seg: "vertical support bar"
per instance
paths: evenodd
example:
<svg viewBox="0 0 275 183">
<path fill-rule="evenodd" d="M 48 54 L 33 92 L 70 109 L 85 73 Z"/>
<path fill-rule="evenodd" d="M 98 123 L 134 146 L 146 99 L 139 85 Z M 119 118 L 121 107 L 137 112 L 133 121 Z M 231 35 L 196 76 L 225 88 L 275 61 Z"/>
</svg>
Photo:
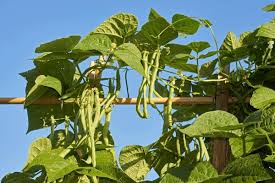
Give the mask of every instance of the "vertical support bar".
<svg viewBox="0 0 275 183">
<path fill-rule="evenodd" d="M 229 144 L 228 139 L 224 138 L 214 138 L 213 143 L 212 149 L 213 151 L 212 163 L 214 167 L 219 171 L 217 172 L 222 172 L 230 160 L 231 153 Z M 229 93 L 225 86 L 225 84 L 221 82 L 220 81 L 217 85 L 216 102 L 216 109 L 219 110 L 227 111 L 228 109 L 228 99 Z M 225 67 L 223 71 L 226 73 L 229 73 L 230 69 L 229 65 L 226 67 Z M 221 79 L 222 77 L 221 75 L 217 76 Z"/>
</svg>

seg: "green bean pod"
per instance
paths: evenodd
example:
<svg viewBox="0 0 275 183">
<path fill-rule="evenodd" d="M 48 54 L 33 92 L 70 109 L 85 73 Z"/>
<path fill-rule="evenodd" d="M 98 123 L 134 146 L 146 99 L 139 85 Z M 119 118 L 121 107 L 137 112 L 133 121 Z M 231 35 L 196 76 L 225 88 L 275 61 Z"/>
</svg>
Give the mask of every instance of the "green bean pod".
<svg viewBox="0 0 275 183">
<path fill-rule="evenodd" d="M 111 79 L 109 79 L 109 83 L 108 88 L 109 90 L 107 95 L 105 99 L 101 102 L 101 106 L 104 106 L 109 99 L 111 98 L 112 94 L 114 94 L 114 87 Z"/>
<path fill-rule="evenodd" d="M 111 112 L 112 108 L 110 106 L 107 110 L 106 108 L 105 115 L 105 123 L 104 123 L 102 135 L 103 135 L 103 140 L 106 146 L 107 145 L 108 147 L 109 143 L 108 135 L 110 123 L 111 117 Z"/>
<path fill-rule="evenodd" d="M 140 86 L 139 91 L 137 98 L 136 110 L 138 114 L 141 118 L 147 118 L 148 116 L 148 114 L 146 114 L 147 112 L 147 103 L 146 98 L 143 97 L 143 112 L 141 112 L 140 105 L 141 107 L 142 98 L 142 94 L 144 97 L 144 91 L 146 91 L 146 80 L 144 77 L 143 80 Z M 145 111 L 146 109 L 146 112 Z"/>
<path fill-rule="evenodd" d="M 143 53 L 143 57 L 142 62 L 144 67 L 145 77 L 144 76 L 141 84 L 142 85 L 140 85 L 137 99 L 136 110 L 138 114 L 141 118 L 148 118 L 147 102 L 147 86 L 149 82 L 148 65 L 148 59 L 149 53 L 148 51 L 144 51 Z M 142 101 L 144 102 L 143 103 L 143 112 L 141 112 L 140 106 Z M 143 97 L 143 101 L 142 99 L 142 95 Z"/>
<path fill-rule="evenodd" d="M 69 130 L 70 120 L 68 116 L 66 114 L 65 119 L 65 136 L 66 142 L 65 140 L 65 145 L 67 145 L 69 137 L 68 136 Z"/>
<path fill-rule="evenodd" d="M 165 103 L 163 106 L 164 106 L 163 109 L 163 113 L 164 111 L 163 116 L 163 120 L 164 118 L 162 133 L 163 134 L 167 132 L 168 132 L 169 127 L 168 112 L 168 107 Z"/>
<path fill-rule="evenodd" d="M 182 133 L 183 145 L 185 152 L 185 154 L 188 154 L 190 151 L 189 145 L 187 143 L 186 136 L 187 135 L 183 134 Z"/>
<path fill-rule="evenodd" d="M 155 89 L 155 83 L 157 76 L 159 67 L 159 63 L 160 55 L 161 53 L 159 49 L 156 50 L 157 54 L 156 52 L 156 57 L 152 66 L 153 66 L 152 72 L 150 80 L 149 95 L 149 103 L 154 106 L 155 106 L 154 102 L 152 101 L 153 97 L 153 93 Z"/>
<path fill-rule="evenodd" d="M 50 140 L 53 140 L 54 138 L 54 132 L 56 121 L 54 118 L 53 114 L 50 119 L 51 123 L 51 129 Z"/>
<path fill-rule="evenodd" d="M 172 114 L 172 100 L 174 96 L 174 87 L 171 87 L 172 84 L 172 86 L 175 85 L 175 79 L 173 76 L 170 80 L 169 94 L 168 99 L 168 110 L 167 108 L 168 112 L 167 110 L 168 114 L 167 113 L 168 117 L 168 127 L 171 128 L 172 128 L 173 123 Z"/>
<path fill-rule="evenodd" d="M 74 124 L 74 130 L 73 128 L 74 132 L 74 136 L 75 142 L 78 142 L 78 124 L 80 115 L 80 111 L 79 109 L 75 117 Z"/>
</svg>

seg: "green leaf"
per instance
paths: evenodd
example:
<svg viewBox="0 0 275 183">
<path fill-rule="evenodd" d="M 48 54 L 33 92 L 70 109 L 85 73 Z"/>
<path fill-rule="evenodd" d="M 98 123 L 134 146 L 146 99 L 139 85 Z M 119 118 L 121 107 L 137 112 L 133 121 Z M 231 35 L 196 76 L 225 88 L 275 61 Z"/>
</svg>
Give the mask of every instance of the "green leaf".
<svg viewBox="0 0 275 183">
<path fill-rule="evenodd" d="M 41 75 L 37 77 L 35 83 L 40 86 L 43 86 L 51 88 L 58 92 L 59 95 L 62 95 L 62 85 L 60 81 L 56 78 L 51 76 L 47 76 Z"/>
<path fill-rule="evenodd" d="M 229 141 L 231 147 L 231 151 L 234 157 L 237 158 L 238 158 L 246 154 L 249 154 L 265 146 L 266 144 L 266 140 L 263 138 L 256 138 L 252 135 L 249 135 L 245 137 L 245 153 L 244 151 L 244 147 L 243 140 L 240 138 L 230 138 Z"/>
<path fill-rule="evenodd" d="M 195 73 L 197 73 L 197 66 L 193 64 L 181 63 L 180 63 L 177 61 L 172 61 L 174 62 L 170 62 L 168 65 L 173 68 L 184 71 Z"/>
<path fill-rule="evenodd" d="M 94 176 L 106 178 L 117 181 L 118 180 L 117 178 L 107 174 L 104 172 L 93 167 L 82 167 L 78 169 L 77 168 L 77 173 L 79 174 L 86 175 L 90 177 Z"/>
<path fill-rule="evenodd" d="M 42 54 L 33 59 L 35 61 L 45 61 L 54 60 L 67 59 L 69 58 L 69 54 L 65 52 L 46 52 Z"/>
<path fill-rule="evenodd" d="M 31 177 L 27 174 L 19 172 L 14 172 L 16 173 L 11 173 L 7 175 L 5 175 L 1 181 L 1 183 L 38 183 L 38 182 L 30 178 Z"/>
<path fill-rule="evenodd" d="M 61 157 L 58 155 L 50 151 L 48 152 L 43 152 L 41 153 L 33 159 L 33 161 L 26 167 L 25 171 L 27 171 L 31 168 L 35 166 L 42 166 L 45 168 L 48 179 L 48 182 L 52 182 L 58 179 L 63 177 L 68 174 L 77 169 L 78 167 L 77 163 L 70 160 L 66 160 Z"/>
<path fill-rule="evenodd" d="M 74 134 L 70 131 L 69 130 L 67 135 L 66 137 L 65 130 L 61 129 L 58 130 L 55 130 L 53 136 L 52 140 L 51 138 L 52 148 L 54 149 L 62 147 L 65 147 L 72 143 L 74 139 Z M 48 139 L 50 136 L 49 134 Z"/>
<path fill-rule="evenodd" d="M 150 9 L 149 18 L 148 16 L 149 21 L 152 21 L 162 17 L 157 11 L 152 8 Z"/>
<path fill-rule="evenodd" d="M 215 60 L 208 62 L 205 63 L 201 65 L 201 67 L 199 71 L 199 76 L 202 77 L 211 77 L 215 69 L 215 67 L 217 63 L 218 59 L 215 59 Z"/>
<path fill-rule="evenodd" d="M 184 34 L 191 35 L 195 34 L 198 30 L 200 26 L 200 23 L 197 21 L 191 18 L 184 15 L 179 14 L 175 14 L 172 19 L 172 23 L 175 28 L 179 33 Z"/>
<path fill-rule="evenodd" d="M 249 183 L 256 182 L 271 179 L 270 175 L 267 173 L 262 164 L 262 160 L 258 154 L 254 154 L 246 157 L 237 159 L 229 164 L 225 169 L 223 173 L 231 175 L 233 176 L 229 178 L 225 180 L 224 179 L 224 183 L 238 183 L 236 182 Z"/>
<path fill-rule="evenodd" d="M 145 76 L 144 70 L 142 65 L 141 62 L 141 54 L 139 50 L 134 44 L 130 43 L 125 43 L 117 47 L 117 48 L 114 52 L 115 57 L 116 57 L 124 62 L 132 68 L 138 72 L 142 75 Z"/>
<path fill-rule="evenodd" d="M 215 129 L 217 128 L 232 125 L 237 125 L 239 124 L 238 120 L 234 115 L 224 111 L 216 110 L 217 111 L 213 111 L 207 112 L 198 117 L 193 124 L 185 128 L 179 130 L 183 133 L 186 134 L 191 137 L 195 136 L 216 137 L 226 137 L 237 136 L 241 135 L 239 130 L 231 131 L 226 131 Z"/>
<path fill-rule="evenodd" d="M 48 88 L 46 87 L 44 87 L 40 85 L 35 84 L 29 91 L 26 97 L 24 105 L 26 107 L 28 106 L 41 97 L 48 91 Z"/>
<path fill-rule="evenodd" d="M 27 107 L 28 117 L 28 128 L 27 133 L 28 133 L 35 130 L 51 126 L 51 124 L 50 120 L 52 115 L 57 119 L 62 118 L 64 118 L 65 115 L 72 116 L 72 120 L 74 116 L 73 104 L 64 104 L 63 107 L 59 104 L 53 105 L 40 105 L 32 104 Z M 58 124 L 64 121 L 61 120 L 58 120 L 57 123 Z M 50 114 L 49 112 L 50 110 Z"/>
<path fill-rule="evenodd" d="M 175 122 L 179 122 L 188 121 L 196 117 L 196 116 L 208 111 L 212 109 L 212 106 L 206 105 L 193 105 L 187 106 L 187 105 L 185 106 L 180 106 L 172 115 L 174 123 Z"/>
<path fill-rule="evenodd" d="M 107 55 L 109 54 L 111 50 L 111 46 L 112 42 L 109 37 L 103 34 L 104 35 L 98 34 L 90 34 L 85 37 L 75 46 L 74 50 L 81 50 L 88 51 L 95 50 L 100 52 L 105 55 Z"/>
<path fill-rule="evenodd" d="M 108 175 L 113 177 L 117 177 L 119 180 L 118 174 L 119 176 L 119 171 L 116 165 L 115 157 L 114 152 L 113 152 L 106 150 L 98 150 L 100 151 L 96 151 L 96 160 L 97 164 L 96 168 L 101 171 Z"/>
<path fill-rule="evenodd" d="M 107 35 L 114 43 L 114 41 L 117 43 L 122 43 L 136 32 L 138 24 L 138 20 L 137 19 L 134 15 L 126 13 L 121 13 L 114 15 L 109 18 L 106 20 L 95 29 L 96 30 L 91 33 L 94 34 L 100 34 Z"/>
<path fill-rule="evenodd" d="M 240 42 L 236 36 L 233 32 L 229 32 L 223 42 L 221 46 L 220 50 L 224 50 L 231 51 L 240 47 Z"/>
<path fill-rule="evenodd" d="M 159 45 L 164 45 L 177 38 L 178 34 L 176 30 L 172 27 L 170 23 L 162 17 L 160 17 L 150 21 L 143 25 L 140 31 L 136 36 L 137 41 L 143 44 L 148 44 L 155 47 Z"/>
<path fill-rule="evenodd" d="M 263 24 L 259 29 L 256 36 L 264 37 L 268 38 L 275 39 L 275 22 L 268 22 L 270 23 Z"/>
<path fill-rule="evenodd" d="M 223 179 L 223 178 L 227 176 L 219 176 L 216 169 L 212 166 L 210 162 L 198 162 L 200 163 L 192 164 L 185 164 L 180 167 L 174 168 L 169 171 L 168 172 L 161 180 L 160 183 L 170 183 L 174 182 L 181 183 L 216 183 Z"/>
<path fill-rule="evenodd" d="M 155 83 L 155 88 L 158 93 L 159 94 L 163 97 L 168 97 L 169 93 L 167 87 L 162 85 L 157 81 Z"/>
<path fill-rule="evenodd" d="M 210 47 L 210 44 L 207 42 L 201 41 L 199 42 L 192 42 L 187 45 L 188 47 L 197 53 L 198 53 Z"/>
<path fill-rule="evenodd" d="M 252 96 L 250 100 L 250 105 L 257 109 L 263 109 L 269 106 L 274 102 L 275 102 L 275 91 L 269 88 L 265 87 L 259 87 L 254 91 Z"/>
<path fill-rule="evenodd" d="M 267 5 L 263 8 L 262 9 L 263 11 L 268 12 L 275 11 L 275 4 L 271 4 Z"/>
<path fill-rule="evenodd" d="M 35 64 L 42 76 L 43 75 L 49 75 L 58 79 L 62 82 L 62 86 L 66 89 L 70 87 L 71 86 L 76 72 L 74 64 L 71 61 L 67 60 L 59 60 L 41 61 L 36 61 L 38 60 L 34 61 Z"/>
<path fill-rule="evenodd" d="M 25 106 L 27 106 L 31 104 L 36 100 L 42 96 L 42 95 L 46 93 L 47 89 L 43 87 L 46 87 L 51 88 L 58 92 L 59 95 L 63 94 L 62 93 L 62 85 L 60 81 L 58 79 L 51 76 L 47 76 L 41 75 L 37 77 L 35 81 L 35 84 L 31 89 L 27 95 L 25 103 Z"/>
<path fill-rule="evenodd" d="M 212 51 L 208 52 L 209 53 L 199 55 L 198 59 L 199 57 L 199 59 L 203 59 L 211 57 L 217 54 L 219 52 L 217 51 Z"/>
<path fill-rule="evenodd" d="M 170 65 L 170 63 L 186 63 L 190 57 L 191 56 L 190 54 L 192 50 L 187 46 L 178 44 L 167 44 L 166 46 L 165 44 L 165 49 L 162 50 L 162 55 L 161 53 L 160 61 L 161 65 Z"/>
<path fill-rule="evenodd" d="M 58 39 L 55 40 L 47 43 L 42 44 L 38 47 L 37 47 L 35 51 L 36 53 L 53 52 L 67 52 L 71 51 L 74 46 L 78 43 L 81 37 L 79 36 L 69 36 L 69 37 Z"/>
<path fill-rule="evenodd" d="M 267 155 L 264 159 L 264 161 L 268 162 L 275 163 L 275 155 L 274 154 L 272 155 Z"/>
<path fill-rule="evenodd" d="M 50 151 L 52 149 L 52 145 L 50 140 L 47 138 L 39 138 L 37 139 L 33 142 L 32 143 L 29 148 L 28 158 L 27 163 L 27 165 L 32 162 L 35 157 L 36 157 L 41 153 L 45 151 Z"/>
<path fill-rule="evenodd" d="M 119 156 L 119 160 L 121 167 L 127 175 L 133 179 L 133 180 L 138 181 L 144 180 L 145 177 L 150 170 L 150 166 L 147 164 L 146 159 L 146 155 L 147 153 L 143 146 L 133 145 L 131 146 L 127 146 L 122 149 Z"/>
</svg>

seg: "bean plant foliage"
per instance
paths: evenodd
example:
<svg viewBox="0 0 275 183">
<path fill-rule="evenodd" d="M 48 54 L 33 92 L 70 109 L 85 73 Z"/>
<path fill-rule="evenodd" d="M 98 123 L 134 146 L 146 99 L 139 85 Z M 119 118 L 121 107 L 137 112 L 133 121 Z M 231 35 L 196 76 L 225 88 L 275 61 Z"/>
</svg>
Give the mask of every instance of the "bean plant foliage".
<svg viewBox="0 0 275 183">
<path fill-rule="evenodd" d="M 113 182 L 126 183 L 142 182 L 147 183 L 234 183 L 275 182 L 275 83 L 275 54 L 274 50 L 275 30 L 275 19 L 263 24 L 252 31 L 242 33 L 239 37 L 230 31 L 219 48 L 215 39 L 210 21 L 202 18 L 191 17 L 181 14 L 174 14 L 169 22 L 157 12 L 151 8 L 147 22 L 138 29 L 138 20 L 134 15 L 127 13 L 118 13 L 107 19 L 86 36 L 82 37 L 74 35 L 42 44 L 34 50 L 38 55 L 33 61 L 35 67 L 20 74 L 27 80 L 25 108 L 28 114 L 28 133 L 43 128 L 51 128 L 49 136 L 36 139 L 30 146 L 27 161 L 21 172 L 10 173 L 2 179 L 2 183 L 90 183 L 109 183 Z M 127 71 L 136 72 L 142 77 L 137 97 L 136 112 L 142 118 L 149 118 L 148 107 L 155 109 L 163 119 L 162 137 L 146 146 L 130 145 L 122 148 L 118 158 L 115 155 L 115 143 L 109 130 L 114 103 L 120 95 L 120 91 L 125 85 L 121 81 L 122 74 L 127 79 Z M 237 102 L 229 103 L 229 111 L 216 110 L 214 104 L 179 105 L 172 102 L 173 97 L 182 97 L 215 96 L 220 84 L 229 92 L 229 96 L 237 98 Z M 212 138 L 228 138 L 232 154 L 230 162 L 222 172 L 218 172 L 211 164 L 212 155 Z M 203 41 L 187 42 L 186 38 L 195 34 L 200 29 L 209 30 L 214 39 L 215 45 Z M 37 105 L 36 100 L 42 98 L 58 98 L 61 104 Z M 160 176 L 154 181 L 145 180 L 147 173 L 152 169 Z M 169 98 L 165 105 L 155 105 L 154 98 Z M 84 62 L 90 62 L 90 66 L 84 70 L 79 67 Z M 274 4 L 264 7 L 264 11 L 274 11 Z M 230 72 L 226 71 L 230 65 Z"/>
</svg>

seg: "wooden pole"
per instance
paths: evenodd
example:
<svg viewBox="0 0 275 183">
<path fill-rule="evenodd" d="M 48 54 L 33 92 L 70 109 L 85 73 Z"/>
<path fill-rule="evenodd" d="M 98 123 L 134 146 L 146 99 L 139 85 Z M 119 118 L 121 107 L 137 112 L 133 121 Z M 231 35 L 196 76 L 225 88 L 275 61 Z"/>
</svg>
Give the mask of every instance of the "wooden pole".
<svg viewBox="0 0 275 183">
<path fill-rule="evenodd" d="M 214 138 L 213 143 L 212 149 L 213 151 L 212 163 L 214 167 L 218 170 L 219 173 L 222 172 L 227 165 L 230 160 L 231 153 L 230 150 L 230 146 L 227 138 Z M 219 82 L 218 84 L 217 82 L 216 104 L 216 109 L 219 110 L 227 111 L 228 109 L 228 102 L 229 94 L 224 83 Z M 227 73 L 229 72 L 229 64 L 225 69 L 224 67 L 224 72 Z M 219 79 L 222 79 L 222 76 L 219 76 Z"/>
<path fill-rule="evenodd" d="M 211 104 L 215 101 L 214 97 L 174 97 L 172 100 L 173 103 L 178 104 L 184 105 L 201 104 Z M 45 98 L 41 98 L 33 102 L 35 103 L 32 104 L 42 105 L 61 104 L 61 100 L 57 98 L 53 97 L 49 97 Z M 0 104 L 24 104 L 26 98 L 22 97 L 16 98 L 8 97 L 10 98 L 0 98 Z M 137 103 L 137 98 L 119 98 L 113 102 L 115 103 L 113 104 L 124 105 L 133 105 Z M 168 98 L 155 98 L 153 99 L 152 99 L 154 103 L 159 104 L 165 104 L 168 102 Z M 232 103 L 237 102 L 237 98 L 233 97 L 229 97 L 228 99 L 228 103 Z M 73 103 L 77 100 L 73 100 L 63 101 L 66 103 Z M 246 102 L 249 102 L 250 98 L 247 98 Z M 102 101 L 103 99 L 104 98 L 99 99 Z"/>
</svg>

